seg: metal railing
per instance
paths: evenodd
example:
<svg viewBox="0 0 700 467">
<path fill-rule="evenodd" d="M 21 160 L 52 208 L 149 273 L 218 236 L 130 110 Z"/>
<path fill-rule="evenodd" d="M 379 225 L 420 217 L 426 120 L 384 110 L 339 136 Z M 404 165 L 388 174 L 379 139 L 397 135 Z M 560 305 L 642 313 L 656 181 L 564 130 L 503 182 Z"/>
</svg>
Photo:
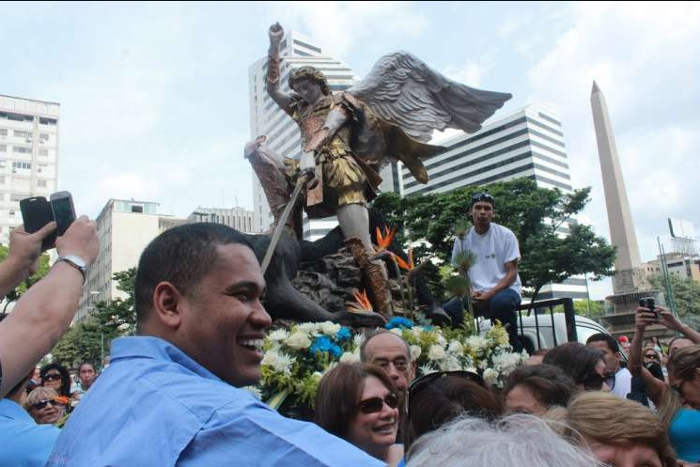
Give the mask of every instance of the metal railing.
<svg viewBox="0 0 700 467">
<path fill-rule="evenodd" d="M 563 306 L 566 329 L 566 334 L 567 342 L 577 342 L 577 333 L 573 301 L 570 297 L 537 301 L 532 304 L 528 303 L 521 303 L 517 310 L 518 334 L 524 340 L 523 313 L 527 316 L 534 315 L 535 332 L 537 340 L 537 350 L 542 348 L 540 325 L 540 321 L 544 320 L 541 325 L 546 326 L 545 321 L 550 321 L 553 343 L 553 347 L 559 345 L 556 329 L 554 314 L 554 308 L 559 305 Z"/>
</svg>

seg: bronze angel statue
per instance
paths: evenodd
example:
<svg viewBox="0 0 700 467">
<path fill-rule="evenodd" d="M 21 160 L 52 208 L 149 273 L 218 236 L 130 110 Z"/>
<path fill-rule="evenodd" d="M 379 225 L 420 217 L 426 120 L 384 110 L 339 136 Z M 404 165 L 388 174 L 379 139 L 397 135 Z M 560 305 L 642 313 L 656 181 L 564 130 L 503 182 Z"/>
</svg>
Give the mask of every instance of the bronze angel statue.
<svg viewBox="0 0 700 467">
<path fill-rule="evenodd" d="M 376 311 L 386 314 L 388 309 L 385 274 L 370 258 L 374 253 L 370 238 L 367 204 L 376 196 L 381 179 L 378 173 L 380 166 L 391 159 L 400 160 L 421 183 L 428 183 L 428 174 L 421 160 L 443 151 L 442 147 L 427 144 L 435 129 L 455 128 L 470 132 L 479 131 L 482 123 L 511 98 L 510 94 L 475 89 L 452 81 L 431 69 L 415 56 L 405 52 L 393 53 L 380 58 L 365 79 L 343 92 L 332 93 L 322 72 L 308 65 L 290 71 L 288 81 L 291 93 L 282 92 L 280 85 L 280 43 L 285 32 L 278 23 L 269 28 L 270 43 L 266 78 L 268 95 L 300 126 L 303 146 L 300 160 L 294 163 L 296 169 L 310 178 L 306 191 L 304 208 L 310 218 L 336 215 L 347 244 L 360 266 L 364 268 Z"/>
</svg>

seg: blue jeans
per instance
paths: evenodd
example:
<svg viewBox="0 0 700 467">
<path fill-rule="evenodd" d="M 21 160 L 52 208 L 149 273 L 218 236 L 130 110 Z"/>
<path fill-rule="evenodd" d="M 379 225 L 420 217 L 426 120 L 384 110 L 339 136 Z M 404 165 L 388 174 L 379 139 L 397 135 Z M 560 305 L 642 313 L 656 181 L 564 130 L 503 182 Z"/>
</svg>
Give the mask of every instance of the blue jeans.
<svg viewBox="0 0 700 467">
<path fill-rule="evenodd" d="M 507 288 L 497 293 L 488 301 L 479 305 L 474 304 L 474 312 L 475 316 L 483 316 L 489 318 L 493 323 L 496 319 L 505 326 L 509 336 L 509 340 L 511 345 L 516 353 L 522 351 L 522 344 L 518 336 L 517 331 L 516 309 L 521 304 L 521 296 L 511 288 Z M 463 309 L 466 309 L 467 305 L 466 301 L 460 297 L 454 297 L 443 305 L 443 309 L 449 314 L 453 322 L 453 325 L 457 326 L 461 324 L 463 320 Z"/>
</svg>

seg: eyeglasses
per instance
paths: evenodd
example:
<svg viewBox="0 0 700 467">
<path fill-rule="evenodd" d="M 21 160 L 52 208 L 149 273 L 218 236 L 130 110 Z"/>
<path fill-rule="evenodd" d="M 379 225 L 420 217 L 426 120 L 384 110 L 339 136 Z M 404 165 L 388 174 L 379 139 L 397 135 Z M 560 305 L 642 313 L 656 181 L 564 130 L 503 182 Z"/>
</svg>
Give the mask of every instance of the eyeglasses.
<svg viewBox="0 0 700 467">
<path fill-rule="evenodd" d="M 35 410 L 39 410 L 45 408 L 50 403 L 53 407 L 57 404 L 55 400 L 51 399 L 45 399 L 47 400 L 42 400 L 32 405 L 30 408 Z"/>
<path fill-rule="evenodd" d="M 56 380 L 60 380 L 61 379 L 61 375 L 57 373 L 51 373 L 53 374 L 48 374 L 43 377 L 43 380 L 48 381 Z"/>
<path fill-rule="evenodd" d="M 461 377 L 478 384 L 483 387 L 486 387 L 484 380 L 479 374 L 468 371 L 441 371 L 439 372 L 429 373 L 418 378 L 409 385 L 406 400 L 405 408 L 407 415 L 409 411 L 409 402 L 411 398 L 440 378 L 451 376 Z"/>
<path fill-rule="evenodd" d="M 649 354 L 645 355 L 645 358 L 658 360 L 658 356 L 655 354 Z"/>
<path fill-rule="evenodd" d="M 385 398 L 375 397 L 363 400 L 357 405 L 360 411 L 365 414 L 370 414 L 378 412 L 382 410 L 384 403 L 392 409 L 397 408 L 398 404 L 398 397 L 394 394 L 388 394 Z"/>
<path fill-rule="evenodd" d="M 478 202 L 483 201 L 488 202 L 493 205 L 495 204 L 495 199 L 489 194 L 484 192 L 480 192 L 473 195 L 472 194 L 471 203 L 472 205 Z"/>
</svg>

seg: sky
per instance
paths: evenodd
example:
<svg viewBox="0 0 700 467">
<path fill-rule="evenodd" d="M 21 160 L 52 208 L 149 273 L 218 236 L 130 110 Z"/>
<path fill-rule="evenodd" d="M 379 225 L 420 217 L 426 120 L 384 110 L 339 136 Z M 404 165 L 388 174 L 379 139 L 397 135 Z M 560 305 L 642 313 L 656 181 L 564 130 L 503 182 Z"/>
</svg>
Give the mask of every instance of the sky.
<svg viewBox="0 0 700 467">
<path fill-rule="evenodd" d="M 362 3 L 287 2 L 223 3 L 4 3 L 0 17 L 0 42 L 3 46 L 0 94 L 52 101 L 61 103 L 58 190 L 72 191 L 77 211 L 95 218 L 110 197 L 160 202 L 160 212 L 185 217 L 197 207 L 252 207 L 252 172 L 241 154 L 249 138 L 248 67 L 268 51 L 267 28 L 276 21 L 313 39 L 327 54 L 342 60 L 361 78 L 381 55 L 398 50 L 409 51 L 446 76 L 476 88 L 513 93 L 513 98 L 491 118 L 499 119 L 531 103 L 545 104 L 561 117 L 574 188 L 592 186 L 591 201 L 580 218 L 602 236 L 610 238 L 590 104 L 591 83 L 595 80 L 606 97 L 643 262 L 657 255 L 656 237 L 668 235 L 667 216 L 688 219 L 700 229 L 700 112 L 700 4 L 663 2 L 585 3 L 454 2 Z M 591 284 L 591 297 L 597 300 L 612 292 L 610 279 Z"/>
</svg>

